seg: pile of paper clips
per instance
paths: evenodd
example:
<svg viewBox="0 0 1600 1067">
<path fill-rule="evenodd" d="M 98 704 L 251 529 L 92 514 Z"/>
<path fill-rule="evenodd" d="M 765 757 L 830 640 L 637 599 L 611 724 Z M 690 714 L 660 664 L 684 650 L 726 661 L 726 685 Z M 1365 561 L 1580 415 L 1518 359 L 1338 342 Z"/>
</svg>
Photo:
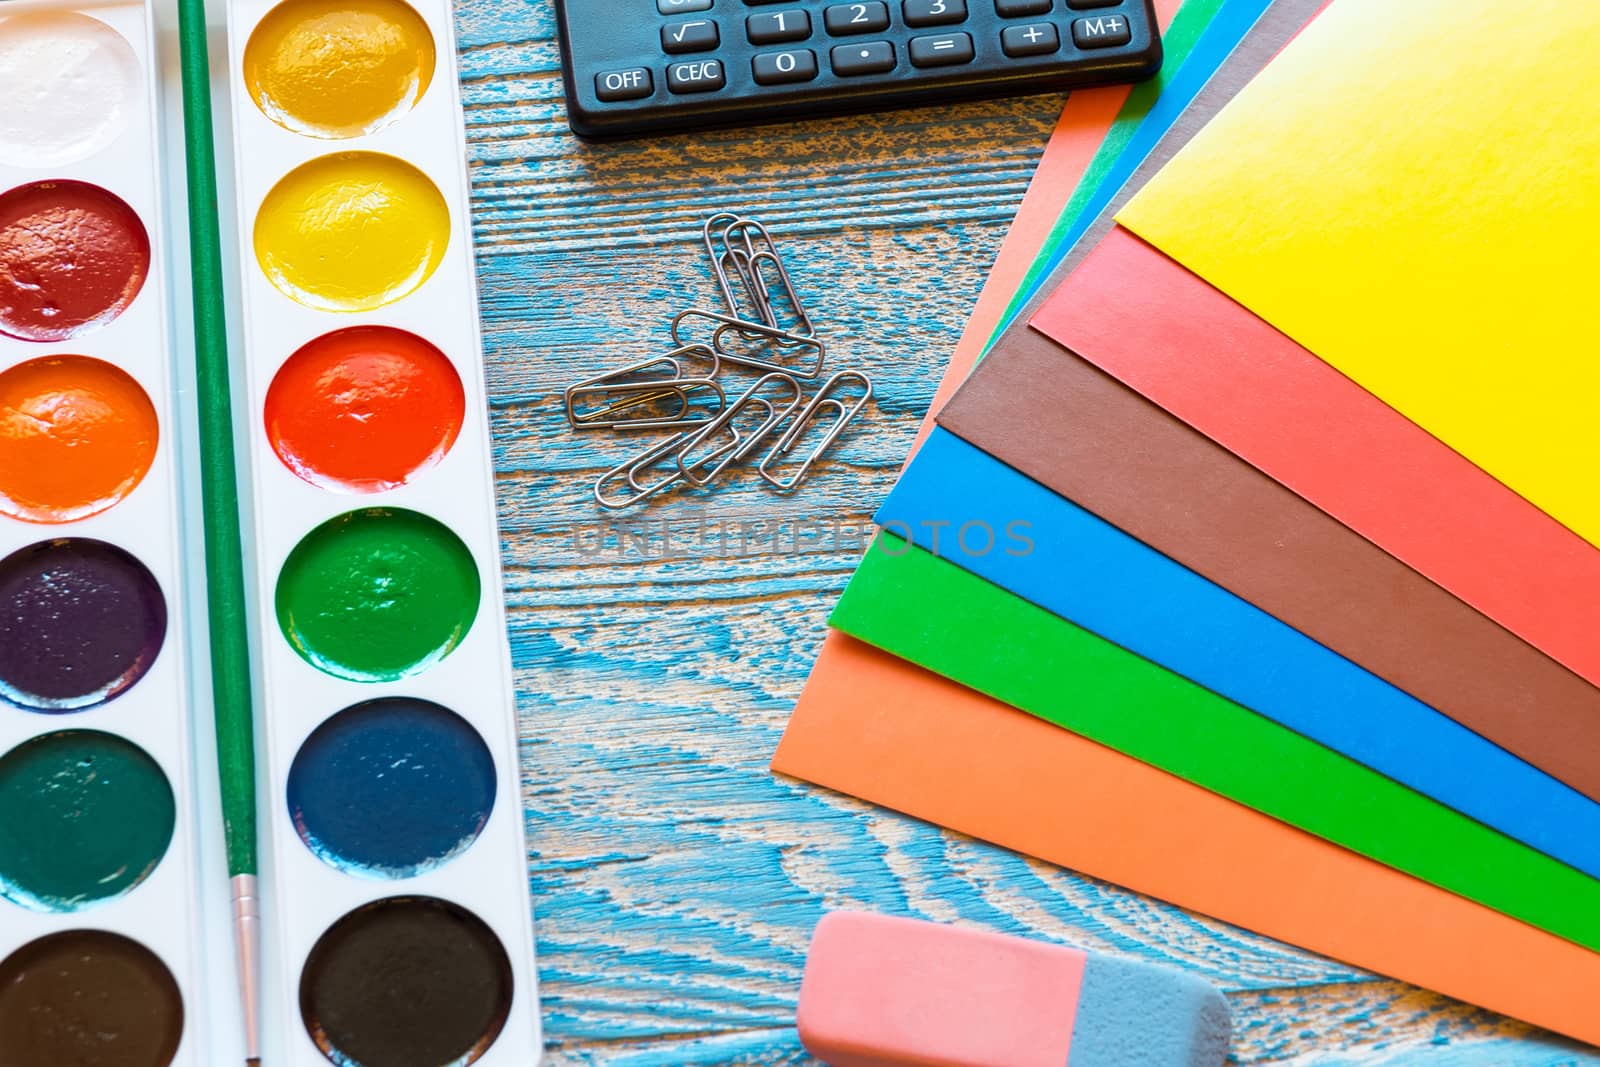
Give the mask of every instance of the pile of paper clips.
<svg viewBox="0 0 1600 1067">
<path fill-rule="evenodd" d="M 672 435 L 607 471 L 594 486 L 594 498 L 601 506 L 615 509 L 638 504 L 676 486 L 707 487 L 738 464 L 746 463 L 777 434 L 754 468 L 761 479 L 777 492 L 792 493 L 873 396 L 870 378 L 856 371 L 835 371 L 807 398 L 805 385 L 822 380 L 827 353 L 766 228 L 760 223 L 728 212 L 710 217 L 703 227 L 703 243 L 727 310 L 722 312 L 696 309 L 682 311 L 671 321 L 671 350 L 577 383 L 564 390 L 568 423 L 576 430 L 673 431 Z M 759 376 L 730 400 L 726 375 Z M 808 449 L 796 449 L 808 435 L 815 439 Z"/>
</svg>

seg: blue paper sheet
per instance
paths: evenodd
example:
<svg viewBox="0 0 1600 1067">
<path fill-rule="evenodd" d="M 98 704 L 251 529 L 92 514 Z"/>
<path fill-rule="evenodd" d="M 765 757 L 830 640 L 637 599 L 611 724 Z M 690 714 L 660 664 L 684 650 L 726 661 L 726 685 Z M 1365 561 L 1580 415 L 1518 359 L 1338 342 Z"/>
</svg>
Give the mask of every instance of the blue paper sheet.
<svg viewBox="0 0 1600 1067">
<path fill-rule="evenodd" d="M 1360 667 L 943 429 L 935 430 L 875 518 L 885 528 L 1048 611 L 1191 680 L 1593 877 L 1600 877 L 1600 805 Z"/>
</svg>

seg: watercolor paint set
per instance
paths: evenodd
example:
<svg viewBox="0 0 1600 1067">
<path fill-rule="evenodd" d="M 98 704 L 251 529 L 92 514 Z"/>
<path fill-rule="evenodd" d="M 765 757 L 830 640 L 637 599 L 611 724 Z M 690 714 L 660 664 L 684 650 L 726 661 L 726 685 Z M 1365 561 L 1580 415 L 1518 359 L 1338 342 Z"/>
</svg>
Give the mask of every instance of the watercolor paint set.
<svg viewBox="0 0 1600 1067">
<path fill-rule="evenodd" d="M 181 489 L 177 475 L 173 376 L 154 28 L 144 3 L 0 6 L 0 1063 L 76 1063 L 84 1026 L 98 1022 L 128 1064 L 206 1064 L 202 931 L 191 923 L 199 892 L 192 724 L 185 650 L 185 559 L 178 544 Z"/>
<path fill-rule="evenodd" d="M 233 0 L 228 6 L 238 220 L 244 377 L 251 432 L 263 700 L 259 746 L 266 785 L 264 899 L 277 908 L 267 949 L 268 1015 L 303 1019 L 307 1037 L 263 1049 L 272 1062 L 387 1064 L 528 1064 L 540 1046 L 513 698 L 505 626 L 451 7 L 443 0 Z"/>
<path fill-rule="evenodd" d="M 243 521 L 254 596 L 246 626 L 253 637 L 264 963 L 259 991 L 263 1059 L 274 1064 L 409 1067 L 537 1063 L 541 1042 L 510 658 L 506 641 L 452 10 L 443 0 L 233 0 L 225 5 L 229 58 L 212 73 L 213 95 L 231 123 L 237 298 L 230 306 Z M 157 11 L 150 3 L 0 3 L 0 1062 L 10 1067 L 205 1065 L 238 1048 L 235 976 L 217 963 L 225 926 L 215 784 L 196 772 L 211 746 L 202 654 L 188 600 L 206 579 L 202 548 L 185 535 L 197 503 L 185 441 L 179 330 L 187 289 L 173 273 L 184 225 L 165 210 L 174 177 L 161 108 L 178 93 L 175 58 L 158 54 Z"/>
</svg>

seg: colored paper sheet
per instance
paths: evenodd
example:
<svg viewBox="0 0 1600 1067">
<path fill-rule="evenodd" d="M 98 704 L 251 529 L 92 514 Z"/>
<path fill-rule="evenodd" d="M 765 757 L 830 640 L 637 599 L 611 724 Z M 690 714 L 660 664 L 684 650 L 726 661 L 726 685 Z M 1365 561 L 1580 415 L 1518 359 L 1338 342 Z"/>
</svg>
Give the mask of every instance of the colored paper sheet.
<svg viewBox="0 0 1600 1067">
<path fill-rule="evenodd" d="M 1119 214 L 1119 221 L 1292 337 L 1593 544 L 1600 545 L 1600 435 L 1594 432 L 1600 368 L 1592 353 L 1594 249 L 1600 242 L 1600 74 L 1592 60 L 1600 32 L 1600 3 L 1555 3 L 1507 24 L 1505 6 L 1490 0 L 1339 0 Z"/>
<path fill-rule="evenodd" d="M 1594 684 L 1600 680 L 1600 552 L 1287 337 L 1144 242 L 1118 227 L 1056 291 L 1031 320 L 1034 326 L 1199 430 Z"/>
<path fill-rule="evenodd" d="M 1094 133 L 1106 129 L 1129 91 L 1125 88 L 1110 87 L 1072 94 L 1061 115 L 977 301 L 976 306 L 932 399 L 930 410 L 940 409 L 964 380 L 987 333 L 986 323 L 992 323 L 1004 308 L 1006 296 L 1020 283 L 1027 264 L 1044 242 L 1061 203 L 1081 175 L 1094 150 Z M 919 430 L 910 450 L 914 453 L 934 424 L 928 417 Z M 1177 0 L 1157 0 L 1158 18 L 1165 9 L 1176 5 Z"/>
<path fill-rule="evenodd" d="M 1071 93 L 1061 114 L 956 349 L 935 392 L 929 412 L 939 410 L 965 378 L 1011 295 L 1017 290 L 1029 266 L 1049 240 L 1053 227 L 1059 225 L 1063 204 L 1081 181 L 1131 94 L 1127 87 L 1107 87 Z M 1178 13 L 1193 9 L 1207 18 L 1218 0 L 1154 0 L 1158 23 L 1163 29 L 1164 71 L 1178 68 L 1186 60 L 1198 34 L 1198 19 L 1185 15 L 1190 31 L 1176 34 Z M 933 425 L 931 415 L 925 419 L 910 449 L 913 454 Z"/>
<path fill-rule="evenodd" d="M 971 377 L 938 418 L 952 432 L 1592 798 L 1600 799 L 1600 690 L 1194 429 L 1031 328 L 1013 333 Z"/>
<path fill-rule="evenodd" d="M 1600 955 L 1363 857 L 1075 735 L 832 630 L 773 760 L 774 769 L 1077 870 L 1306 948 L 1599 1044 Z M 985 297 L 950 363 L 941 392 L 966 377 L 1004 299 L 993 301 Z M 1078 150 L 1086 163 L 1099 132 L 1085 124 L 1077 138 L 1052 143 L 1052 151 Z M 1029 211 L 1053 195 L 1057 211 L 1072 186 L 1034 183 L 1029 192 Z M 1239 80 L 1245 65 L 1258 60 L 1242 46 L 1212 81 Z M 1033 253 L 1026 242 L 1008 239 L 1001 264 L 1014 271 Z M 1244 44 L 1254 46 L 1278 11 L 1299 0 L 1278 0 Z M 1087 101 L 1114 90 L 1073 94 L 1066 112 L 1087 116 Z M 1207 88 L 1189 113 L 1219 106 Z"/>
<path fill-rule="evenodd" d="M 1593 877 L 1600 877 L 1600 805 L 1052 491 L 944 430 L 935 431 L 876 516 L 879 526 L 1011 593 Z M 1344 802 L 1327 794 L 1325 804 Z"/>
<path fill-rule="evenodd" d="M 1173 16 L 1163 35 L 1164 60 L 1162 70 L 1150 81 L 1134 85 L 1064 207 L 1054 203 L 1047 235 L 1035 251 L 1036 255 L 1020 278 L 990 279 L 1006 288 L 995 292 L 996 297 L 1006 301 L 1002 322 L 1009 322 L 1045 275 L 1049 256 L 1061 248 L 1071 226 L 1147 116 L 1180 71 L 1192 66 L 1214 71 L 1238 40 L 1237 36 L 1224 46 L 1222 38 L 1209 39 L 1197 50 L 1224 0 L 1188 0 Z"/>
<path fill-rule="evenodd" d="M 1600 950 L 1600 882 L 1581 873 L 1007 592 L 893 535 L 882 534 L 859 568 L 875 589 L 892 589 L 892 597 L 847 588 L 830 621 L 836 628 L 1058 725 L 1350 849 L 1591 949 Z"/>
<path fill-rule="evenodd" d="M 1600 955 L 1368 859 L 892 657 L 837 632 L 825 644 L 826 669 L 815 672 L 774 759 L 775 769 L 1142 892 L 1234 924 L 1600 1045 Z"/>
<path fill-rule="evenodd" d="M 1156 173 L 1299 32 L 1333 0 L 1275 0 L 1190 103 L 1175 119 L 1165 112 L 1148 119 L 1156 145 L 1136 164 L 1130 177 L 1115 188 L 1096 183 L 1091 190 L 1087 177 L 1075 193 L 1074 202 L 1087 209 L 1090 198 L 1105 204 L 1097 217 L 1071 210 L 1064 211 L 1042 251 L 1030 267 L 1025 286 L 1012 300 L 1018 315 L 1007 320 L 1006 330 L 1013 329 L 1038 307 L 1047 293 L 1076 267 L 1086 253 L 1114 226 L 1114 215 Z M 998 341 L 1002 328 L 994 329 L 988 348 Z M 1069 233 L 1077 238 L 1066 243 Z"/>
</svg>

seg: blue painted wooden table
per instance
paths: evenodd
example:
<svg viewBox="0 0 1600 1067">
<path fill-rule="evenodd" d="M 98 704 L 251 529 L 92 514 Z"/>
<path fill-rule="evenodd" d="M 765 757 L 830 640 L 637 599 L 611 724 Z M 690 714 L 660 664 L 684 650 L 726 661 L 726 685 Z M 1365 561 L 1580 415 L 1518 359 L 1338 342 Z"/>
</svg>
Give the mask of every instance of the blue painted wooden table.
<svg viewBox="0 0 1600 1067">
<path fill-rule="evenodd" d="M 1315 957 L 1173 907 L 768 772 L 767 764 L 823 636 L 825 615 L 851 572 L 867 517 L 890 488 L 1063 101 L 1042 97 L 603 146 L 581 145 L 567 131 L 549 0 L 458 3 L 504 550 L 522 720 L 522 767 L 550 1062 L 642 1065 L 806 1063 L 792 1020 L 809 931 L 826 908 L 859 906 L 975 924 L 1188 967 L 1227 989 L 1235 1012 L 1236 1062 L 1425 1067 L 1600 1065 L 1600 1055 L 1455 1002 Z M 594 479 L 643 443 L 567 430 L 559 397 L 564 384 L 661 349 L 674 311 L 718 303 L 697 243 L 701 219 L 719 209 L 752 214 L 772 226 L 838 360 L 874 376 L 878 405 L 796 498 L 773 498 L 745 475 L 711 495 L 679 495 L 621 521 L 591 502 Z"/>
</svg>

